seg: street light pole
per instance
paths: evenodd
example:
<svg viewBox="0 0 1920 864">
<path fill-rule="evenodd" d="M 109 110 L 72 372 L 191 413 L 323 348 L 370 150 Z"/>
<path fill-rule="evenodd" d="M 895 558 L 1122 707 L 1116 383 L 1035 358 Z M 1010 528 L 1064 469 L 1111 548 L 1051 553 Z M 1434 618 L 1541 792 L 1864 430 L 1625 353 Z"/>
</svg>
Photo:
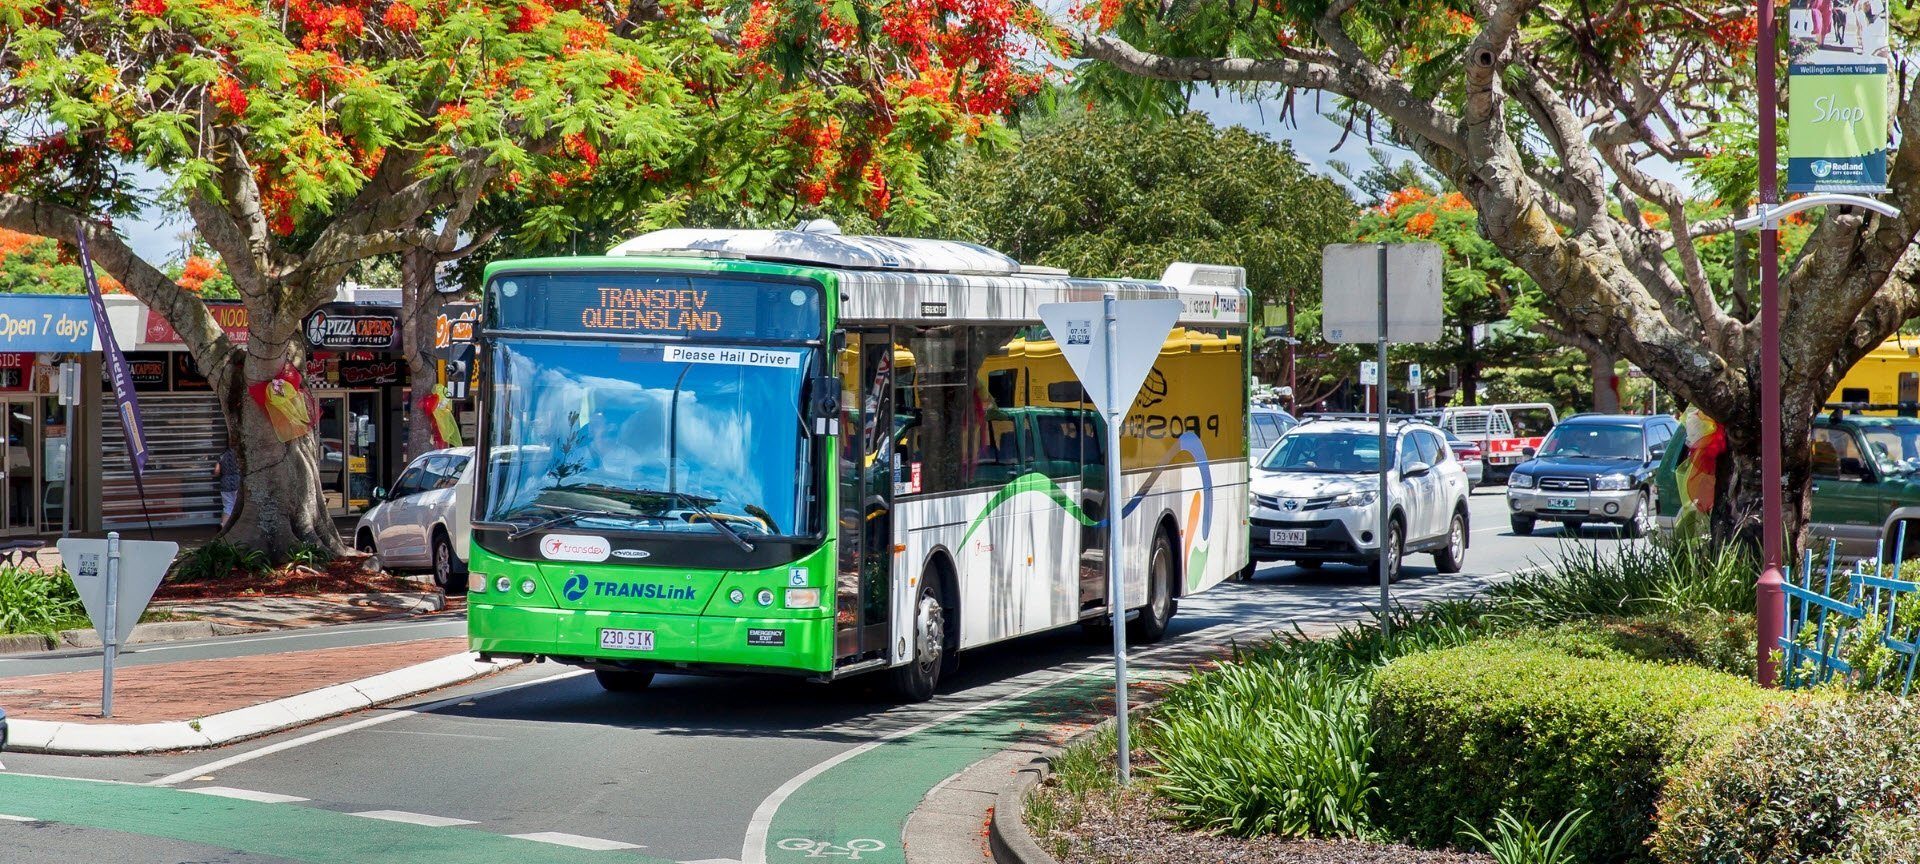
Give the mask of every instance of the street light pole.
<svg viewBox="0 0 1920 864">
<path fill-rule="evenodd" d="M 1760 398 L 1763 567 L 1757 583 L 1758 681 L 1763 687 L 1775 686 L 1777 672 L 1772 655 L 1784 628 L 1784 602 L 1781 572 L 1784 537 L 1781 466 L 1780 309 L 1783 300 L 1779 284 L 1778 239 L 1777 223 L 1769 220 L 1761 226 L 1759 253 L 1761 288 L 1761 393 Z M 1775 0 L 1759 0 L 1757 71 L 1759 110 L 1759 150 L 1758 179 L 1759 207 L 1765 212 L 1779 203 L 1777 176 L 1777 20 Z"/>
</svg>

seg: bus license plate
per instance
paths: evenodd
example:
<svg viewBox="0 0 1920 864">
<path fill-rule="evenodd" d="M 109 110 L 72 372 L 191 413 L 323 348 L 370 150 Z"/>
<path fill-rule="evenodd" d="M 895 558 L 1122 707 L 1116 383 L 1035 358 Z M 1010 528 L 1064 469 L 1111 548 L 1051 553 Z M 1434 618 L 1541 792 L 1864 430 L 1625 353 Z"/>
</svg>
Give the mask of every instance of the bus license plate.
<svg viewBox="0 0 1920 864">
<path fill-rule="evenodd" d="M 1270 544 L 1281 546 L 1304 546 L 1307 541 L 1305 529 L 1270 529 Z"/>
<path fill-rule="evenodd" d="M 607 650 L 653 651 L 655 647 L 654 630 L 600 629 L 600 648 Z"/>
<path fill-rule="evenodd" d="M 1549 509 L 1576 509 L 1577 505 L 1576 499 L 1572 498 L 1548 498 L 1546 504 Z"/>
</svg>

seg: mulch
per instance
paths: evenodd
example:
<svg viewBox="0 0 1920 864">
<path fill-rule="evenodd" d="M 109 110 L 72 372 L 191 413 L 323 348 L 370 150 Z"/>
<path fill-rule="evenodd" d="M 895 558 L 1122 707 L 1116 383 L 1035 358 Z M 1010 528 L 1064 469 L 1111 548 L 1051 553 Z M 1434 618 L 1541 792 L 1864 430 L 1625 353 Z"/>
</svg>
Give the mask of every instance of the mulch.
<svg viewBox="0 0 1920 864">
<path fill-rule="evenodd" d="M 1483 854 L 1424 850 L 1399 845 L 1348 840 L 1297 840 L 1268 836 L 1248 839 L 1186 830 L 1169 819 L 1164 801 L 1150 793 L 1150 782 L 1138 781 L 1122 796 L 1095 794 L 1083 801 L 1074 801 L 1055 786 L 1044 786 L 1034 794 L 1051 795 L 1071 825 L 1042 835 L 1036 831 L 1036 843 L 1058 856 L 1061 864 L 1253 864 L 1492 864 L 1493 859 Z"/>
<path fill-rule="evenodd" d="M 218 578 L 163 582 L 154 595 L 156 600 L 188 600 L 259 596 L 285 596 L 327 594 L 403 593 L 432 590 L 431 583 L 404 576 L 362 569 L 363 556 L 351 555 L 314 567 L 290 564 L 263 575 L 234 573 Z"/>
</svg>

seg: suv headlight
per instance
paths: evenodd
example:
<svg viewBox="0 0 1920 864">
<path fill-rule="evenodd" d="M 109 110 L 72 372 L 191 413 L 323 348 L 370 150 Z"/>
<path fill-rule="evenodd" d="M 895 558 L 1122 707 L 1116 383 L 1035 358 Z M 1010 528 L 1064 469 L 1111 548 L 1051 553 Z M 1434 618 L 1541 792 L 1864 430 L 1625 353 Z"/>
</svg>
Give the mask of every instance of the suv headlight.
<svg viewBox="0 0 1920 864">
<path fill-rule="evenodd" d="M 1595 478 L 1593 488 L 1598 491 L 1621 491 L 1630 488 L 1631 478 L 1624 474 L 1610 474 Z"/>
<path fill-rule="evenodd" d="M 1530 474 L 1526 474 L 1515 472 L 1510 476 L 1509 484 L 1512 488 L 1523 489 L 1530 489 L 1535 487 L 1536 483 L 1535 478 Z"/>
<path fill-rule="evenodd" d="M 1360 490 L 1346 493 L 1335 497 L 1329 506 L 1333 508 L 1352 507 L 1363 507 L 1371 505 L 1378 499 L 1377 490 Z"/>
</svg>

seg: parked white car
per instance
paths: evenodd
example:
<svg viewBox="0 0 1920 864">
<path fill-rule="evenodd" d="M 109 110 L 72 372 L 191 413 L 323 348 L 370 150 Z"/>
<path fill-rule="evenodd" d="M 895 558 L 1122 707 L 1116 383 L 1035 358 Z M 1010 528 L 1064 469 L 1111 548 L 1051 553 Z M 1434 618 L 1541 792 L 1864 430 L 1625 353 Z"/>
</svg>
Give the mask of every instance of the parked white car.
<svg viewBox="0 0 1920 864">
<path fill-rule="evenodd" d="M 1328 561 L 1366 566 L 1379 575 L 1379 441 L 1376 421 L 1309 418 L 1288 432 L 1255 466 L 1252 482 L 1251 547 L 1255 560 L 1285 560 L 1313 570 Z M 1395 490 L 1390 518 L 1388 579 L 1397 580 L 1406 553 L 1430 552 L 1440 573 L 1457 573 L 1463 566 L 1471 534 L 1467 499 L 1470 488 L 1468 476 L 1438 428 L 1423 422 L 1394 422 L 1389 425 L 1389 446 L 1396 457 L 1389 464 L 1388 481 Z"/>
<path fill-rule="evenodd" d="M 465 585 L 475 467 L 472 448 L 463 447 L 431 451 L 415 459 L 397 480 L 393 488 L 373 490 L 377 504 L 360 517 L 355 530 L 355 548 L 377 557 L 378 565 L 394 570 L 413 569 L 431 572 L 437 587 L 457 591 Z"/>
</svg>

